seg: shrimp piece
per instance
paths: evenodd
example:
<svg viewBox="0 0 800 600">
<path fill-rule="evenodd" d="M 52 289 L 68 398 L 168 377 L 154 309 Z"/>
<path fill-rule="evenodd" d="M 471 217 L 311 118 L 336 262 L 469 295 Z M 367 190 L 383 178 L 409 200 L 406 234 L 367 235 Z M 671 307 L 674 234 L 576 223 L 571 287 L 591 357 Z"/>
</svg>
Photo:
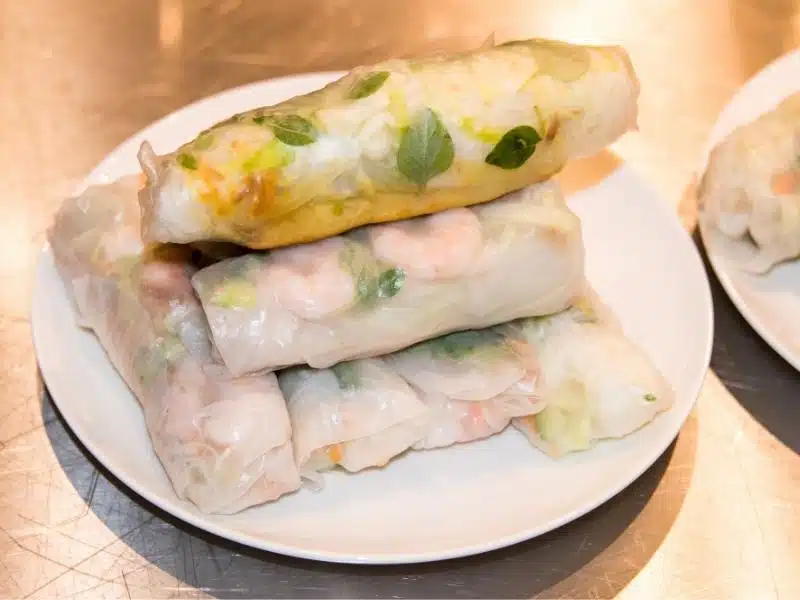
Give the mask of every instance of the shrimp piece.
<svg viewBox="0 0 800 600">
<path fill-rule="evenodd" d="M 399 267 L 409 276 L 424 280 L 446 279 L 459 277 L 468 271 L 482 250 L 483 238 L 480 221 L 473 212 L 465 208 L 456 208 L 418 219 L 374 226 L 370 230 L 370 237 L 376 257 Z"/>
<path fill-rule="evenodd" d="M 185 265 L 177 263 L 161 262 L 143 263 L 140 278 L 141 290 L 157 298 L 171 299 L 175 296 L 192 295 L 192 289 Z"/>
<path fill-rule="evenodd" d="M 459 437 L 459 441 L 463 441 L 483 438 L 491 435 L 488 426 L 484 412 L 484 408 L 482 404 L 477 402 L 462 402 L 458 407 L 462 412 L 461 416 L 459 420 L 459 424 L 465 435 Z"/>
<path fill-rule="evenodd" d="M 297 246 L 273 252 L 271 256 L 271 263 L 267 271 L 267 285 L 282 306 L 301 318 L 308 320 L 318 320 L 350 305 L 355 298 L 356 290 L 352 276 L 342 268 L 339 257 L 346 244 L 341 238 L 330 238 L 315 243 Z"/>
</svg>

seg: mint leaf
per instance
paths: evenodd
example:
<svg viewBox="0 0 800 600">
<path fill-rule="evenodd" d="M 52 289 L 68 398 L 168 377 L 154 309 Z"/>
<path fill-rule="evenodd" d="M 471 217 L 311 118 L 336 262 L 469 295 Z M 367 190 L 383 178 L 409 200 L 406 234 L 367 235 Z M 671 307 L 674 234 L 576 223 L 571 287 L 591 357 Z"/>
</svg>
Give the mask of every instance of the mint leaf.
<svg viewBox="0 0 800 600">
<path fill-rule="evenodd" d="M 366 75 L 360 79 L 354 84 L 349 93 L 348 98 L 353 100 L 365 98 L 375 93 L 383 85 L 390 75 L 389 71 L 378 71 Z"/>
<path fill-rule="evenodd" d="M 398 293 L 404 284 L 405 274 L 403 270 L 399 268 L 393 268 L 383 271 L 380 275 L 377 282 L 377 296 L 380 298 L 389 298 L 393 297 Z"/>
<path fill-rule="evenodd" d="M 522 125 L 514 128 L 505 133 L 485 159 L 486 163 L 508 170 L 516 169 L 522 166 L 530 157 L 534 153 L 536 146 L 542 139 L 536 130 L 530 126 Z"/>
<path fill-rule="evenodd" d="M 302 146 L 312 144 L 317 138 L 319 133 L 313 124 L 308 120 L 297 115 L 277 115 L 273 116 L 265 117 L 266 124 L 272 129 L 274 135 L 283 143 L 292 146 Z"/>
<path fill-rule="evenodd" d="M 345 391 L 352 391 L 358 388 L 360 383 L 360 379 L 355 362 L 344 362 L 334 365 L 331 369 L 336 378 L 340 388 Z"/>
<path fill-rule="evenodd" d="M 448 170 L 453 163 L 455 154 L 452 138 L 436 113 L 432 109 L 426 107 L 416 115 L 410 126 L 406 127 L 402 132 L 397 155 L 397 165 L 400 172 L 410 180 L 420 186 L 426 185 L 430 179 Z"/>
<path fill-rule="evenodd" d="M 196 170 L 198 166 L 197 160 L 192 154 L 182 153 L 177 156 L 177 161 L 180 166 L 188 170 Z"/>
</svg>

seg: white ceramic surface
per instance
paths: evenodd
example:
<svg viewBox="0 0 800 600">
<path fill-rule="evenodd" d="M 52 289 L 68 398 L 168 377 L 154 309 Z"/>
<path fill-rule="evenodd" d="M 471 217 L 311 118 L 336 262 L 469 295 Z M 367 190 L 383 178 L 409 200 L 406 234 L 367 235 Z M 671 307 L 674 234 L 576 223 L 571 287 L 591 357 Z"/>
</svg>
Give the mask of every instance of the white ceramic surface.
<svg viewBox="0 0 800 600">
<path fill-rule="evenodd" d="M 800 371 L 800 259 L 778 265 L 766 275 L 755 275 L 744 272 L 738 267 L 756 252 L 754 246 L 747 242 L 730 240 L 714 230 L 701 225 L 701 233 L 712 267 L 726 292 L 742 315 L 759 335 L 778 353 Z M 700 174 L 704 171 L 712 148 L 726 137 L 737 127 L 753 120 L 774 107 L 791 94 L 800 90 L 800 50 L 796 50 L 779 59 L 760 72 L 741 88 L 721 113 L 710 134 L 702 159 Z"/>
<path fill-rule="evenodd" d="M 654 463 L 674 439 L 693 406 L 708 367 L 712 340 L 712 308 L 708 284 L 699 256 L 670 206 L 628 167 L 622 167 L 598 185 L 570 197 L 570 204 L 583 220 L 589 280 L 616 312 L 629 335 L 643 346 L 677 391 L 675 407 L 627 439 L 603 443 L 594 450 L 555 462 L 536 451 L 513 429 L 484 442 L 404 457 L 383 470 L 356 475 L 332 474 L 324 493 L 302 491 L 273 503 L 230 516 L 207 517 L 177 499 L 151 448 L 138 405 L 109 363 L 96 339 L 75 325 L 70 304 L 55 271 L 49 248 L 44 248 L 38 268 L 32 316 L 35 347 L 45 381 L 64 418 L 89 451 L 131 489 L 172 514 L 210 532 L 251 546 L 290 555 L 337 562 L 380 563 L 420 562 L 475 554 L 529 539 L 573 520 L 614 496 Z M 233 90 L 189 106 L 148 127 L 113 151 L 91 174 L 84 185 L 118 177 L 136 169 L 135 156 L 140 141 L 147 137 L 158 151 L 168 151 L 203 128 L 238 111 L 308 91 L 330 81 L 336 74 L 316 74 L 275 80 Z"/>
</svg>

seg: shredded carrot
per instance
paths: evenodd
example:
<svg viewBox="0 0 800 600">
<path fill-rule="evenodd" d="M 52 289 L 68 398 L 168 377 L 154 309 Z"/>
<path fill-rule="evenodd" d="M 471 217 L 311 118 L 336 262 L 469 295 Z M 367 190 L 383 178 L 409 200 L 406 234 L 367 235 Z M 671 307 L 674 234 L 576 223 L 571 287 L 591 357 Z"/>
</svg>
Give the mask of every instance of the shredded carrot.
<svg viewBox="0 0 800 600">
<path fill-rule="evenodd" d="M 211 167 L 206 164 L 201 162 L 198 167 L 198 174 L 209 187 L 212 187 L 212 181 L 219 181 L 224 179 L 223 175 L 215 169 Z"/>
<path fill-rule="evenodd" d="M 340 442 L 329 446 L 326 450 L 326 454 L 333 464 L 339 464 L 343 457 L 343 446 Z"/>
<path fill-rule="evenodd" d="M 793 170 L 774 174 L 771 179 L 771 190 L 777 195 L 788 195 L 794 193 L 796 189 L 800 188 L 800 170 Z"/>
</svg>

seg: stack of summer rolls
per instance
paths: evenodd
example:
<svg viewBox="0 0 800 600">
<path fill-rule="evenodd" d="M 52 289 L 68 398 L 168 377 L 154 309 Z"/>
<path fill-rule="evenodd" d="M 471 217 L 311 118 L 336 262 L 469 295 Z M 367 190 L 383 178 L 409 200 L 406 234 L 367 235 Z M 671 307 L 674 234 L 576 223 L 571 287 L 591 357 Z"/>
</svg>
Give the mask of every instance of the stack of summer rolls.
<svg viewBox="0 0 800 600">
<path fill-rule="evenodd" d="M 511 427 L 553 458 L 638 430 L 672 404 L 672 390 L 640 349 L 627 339 L 610 310 L 595 296 L 585 278 L 581 225 L 551 178 L 571 159 L 595 153 L 635 126 L 639 84 L 623 49 L 529 39 L 450 56 L 391 61 L 357 69 L 317 92 L 230 117 L 163 157 L 144 142 L 139 155 L 142 171 L 65 201 L 48 233 L 56 264 L 73 299 L 80 324 L 92 330 L 142 406 L 153 446 L 178 494 L 206 512 L 230 513 L 298 490 L 305 480 L 319 487 L 327 470 L 380 468 L 407 451 L 424 451 L 484 439 Z"/>
</svg>

